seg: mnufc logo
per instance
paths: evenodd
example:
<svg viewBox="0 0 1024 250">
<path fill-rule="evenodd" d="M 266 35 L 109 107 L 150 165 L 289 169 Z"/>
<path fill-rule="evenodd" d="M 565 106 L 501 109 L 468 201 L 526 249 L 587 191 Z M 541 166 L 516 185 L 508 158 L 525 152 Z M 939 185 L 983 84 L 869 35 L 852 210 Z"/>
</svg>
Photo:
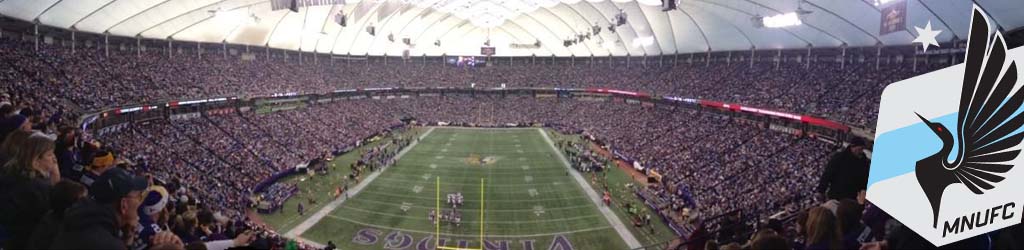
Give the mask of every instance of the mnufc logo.
<svg viewBox="0 0 1024 250">
<path fill-rule="evenodd" d="M 969 217 L 965 215 L 952 221 L 946 221 L 943 228 L 943 233 L 942 237 L 946 237 L 947 233 L 955 234 L 971 230 L 975 228 L 980 228 L 994 223 L 996 219 L 1009 220 L 1013 218 L 1014 214 L 1011 210 L 1015 207 L 1015 203 L 1011 202 L 1006 204 L 990 208 L 986 210 L 973 213 Z"/>
<path fill-rule="evenodd" d="M 1021 127 L 1024 123 L 1024 91 L 1018 85 L 1018 71 L 1014 58 L 1024 58 L 1024 50 L 1008 51 L 1001 34 L 990 35 L 990 26 L 985 14 L 974 6 L 965 63 L 889 85 L 883 93 L 868 189 L 868 199 L 905 225 L 936 245 L 943 245 L 1020 223 L 1021 207 L 1016 205 L 1022 197 L 1015 191 L 1024 189 L 1024 172 L 1014 170 L 1015 166 L 1024 164 L 1024 157 L 1019 157 L 1024 133 Z"/>
</svg>

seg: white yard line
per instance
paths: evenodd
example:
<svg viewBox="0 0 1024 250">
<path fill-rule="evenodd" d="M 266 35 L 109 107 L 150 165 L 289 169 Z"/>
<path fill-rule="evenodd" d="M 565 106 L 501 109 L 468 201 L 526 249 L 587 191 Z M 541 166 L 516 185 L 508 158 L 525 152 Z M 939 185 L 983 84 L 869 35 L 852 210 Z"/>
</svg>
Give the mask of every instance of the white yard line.
<svg viewBox="0 0 1024 250">
<path fill-rule="evenodd" d="M 635 249 L 643 246 L 639 242 L 609 207 L 604 205 L 601 201 L 600 197 L 597 192 L 595 192 L 587 182 L 585 178 L 576 171 L 572 169 L 568 161 L 561 151 L 556 148 L 553 142 L 548 136 L 545 130 L 541 129 L 537 129 L 549 146 L 557 155 L 562 164 L 584 190 L 586 194 L 615 230 L 625 242 L 630 249 Z"/>
<path fill-rule="evenodd" d="M 291 238 L 296 238 L 301 235 L 310 228 L 321 220 L 348 199 L 349 196 L 354 196 L 367 186 L 382 173 L 390 167 L 386 167 L 379 171 L 369 174 L 364 181 L 360 182 L 350 190 L 346 190 L 347 195 L 334 200 L 301 223 L 287 232 L 284 236 Z M 417 145 L 419 141 L 427 137 L 434 129 L 434 127 L 430 127 L 424 134 L 419 137 L 419 140 L 415 141 L 399 152 L 394 158 L 396 161 Z M 305 240 L 306 243 L 314 243 L 316 242 Z"/>
<path fill-rule="evenodd" d="M 610 227 L 604 226 L 606 227 L 599 227 L 568 231 L 551 233 L 522 235 L 485 235 L 486 238 L 526 238 L 548 236 L 563 235 L 586 232 L 608 229 Z M 382 229 L 397 230 L 397 231 L 419 233 L 433 235 L 436 233 L 432 232 L 391 227 L 361 222 L 333 215 L 328 215 L 329 218 L 366 226 Z M 475 238 L 481 235 L 474 235 L 454 234 L 442 233 L 440 235 L 458 237 L 468 237 Z"/>
<path fill-rule="evenodd" d="M 589 203 L 584 205 L 568 206 L 564 207 L 548 208 L 543 209 L 546 211 L 569 210 L 573 210 L 583 208 L 590 207 Z M 486 211 L 491 212 L 532 212 L 536 210 L 532 209 L 495 209 L 487 208 Z M 398 206 L 404 205 L 400 203 L 384 202 L 367 199 L 366 200 L 362 200 L 359 202 L 364 202 L 376 204 Z M 429 206 L 411 205 L 410 207 L 414 208 L 435 209 L 435 206 Z M 479 211 L 479 209 L 461 208 L 460 207 L 459 211 Z"/>
<path fill-rule="evenodd" d="M 492 200 L 486 201 L 491 203 L 510 202 L 532 202 L 557 201 L 561 201 L 584 200 L 588 198 L 584 197 L 556 197 L 558 198 L 534 199 L 508 199 Z M 433 202 L 437 200 L 434 198 L 426 198 L 423 196 L 397 195 L 389 192 L 384 192 L 366 191 L 366 193 L 381 196 L 394 197 L 413 200 L 424 200 Z M 467 199 L 469 198 L 463 200 L 466 202 L 472 201 L 475 202 L 480 201 L 476 199 Z"/>
<path fill-rule="evenodd" d="M 572 221 L 599 217 L 600 215 L 593 214 L 591 215 L 568 217 L 563 217 L 556 219 L 525 220 L 504 221 L 488 220 L 484 221 L 488 224 L 533 224 L 553 222 Z M 347 206 L 349 207 L 341 207 L 340 210 L 348 210 L 356 212 L 384 216 L 391 218 L 402 218 L 410 220 L 423 221 L 430 221 L 426 216 L 419 216 L 409 215 L 410 213 L 401 214 L 397 214 L 384 212 L 380 212 Z M 460 222 L 470 225 L 479 224 L 479 220 L 463 220 Z M 480 211 L 478 210 L 464 210 L 460 209 L 460 211 Z M 420 213 L 411 213 L 412 214 L 420 215 Z M 532 209 L 528 210 L 523 210 L 532 212 Z"/>
</svg>

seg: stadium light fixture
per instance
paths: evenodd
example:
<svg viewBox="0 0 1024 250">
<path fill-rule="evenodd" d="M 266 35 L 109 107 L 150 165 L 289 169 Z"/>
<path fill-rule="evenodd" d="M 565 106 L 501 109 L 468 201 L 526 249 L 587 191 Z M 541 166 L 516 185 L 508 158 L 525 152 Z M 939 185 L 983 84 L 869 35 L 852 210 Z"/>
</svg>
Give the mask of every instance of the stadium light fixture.
<svg viewBox="0 0 1024 250">
<path fill-rule="evenodd" d="M 897 1 L 895 0 L 874 0 L 875 7 L 876 6 L 880 6 L 890 2 Z"/>
<path fill-rule="evenodd" d="M 801 25 L 802 23 L 799 16 L 796 12 L 792 12 L 771 16 L 765 17 L 761 20 L 764 27 L 773 28 L 780 28 Z"/>
<path fill-rule="evenodd" d="M 639 47 L 643 46 L 644 47 L 648 46 L 653 45 L 655 39 L 651 36 L 647 36 L 645 37 L 638 37 L 633 39 L 632 43 L 633 47 Z"/>
</svg>

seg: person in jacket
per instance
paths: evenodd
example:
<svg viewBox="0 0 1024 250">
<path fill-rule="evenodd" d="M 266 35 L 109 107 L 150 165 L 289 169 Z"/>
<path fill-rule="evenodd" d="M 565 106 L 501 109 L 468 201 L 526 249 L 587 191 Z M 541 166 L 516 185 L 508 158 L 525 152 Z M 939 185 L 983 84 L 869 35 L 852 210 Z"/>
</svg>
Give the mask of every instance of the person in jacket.
<svg viewBox="0 0 1024 250">
<path fill-rule="evenodd" d="M 866 143 L 862 138 L 854 137 L 845 149 L 833 155 L 828 162 L 816 188 L 818 195 L 820 201 L 830 200 L 857 199 L 859 193 L 866 190 L 867 181 L 869 169 L 869 161 L 865 155 L 864 151 Z"/>
<path fill-rule="evenodd" d="M 91 199 L 86 199 L 74 205 L 66 211 L 63 227 L 51 246 L 52 249 L 107 249 L 118 250 L 125 249 L 134 240 L 135 228 L 139 219 L 138 210 L 143 200 L 143 192 L 148 188 L 148 182 L 145 178 L 136 176 L 121 168 L 112 168 L 102 173 L 89 188 Z"/>
<path fill-rule="evenodd" d="M 9 234 L 9 240 L 0 243 L 0 248 L 15 249 L 26 248 L 35 226 L 50 209 L 50 191 L 53 185 L 59 181 L 60 175 L 53 152 L 54 146 L 54 140 L 48 136 L 40 133 L 34 133 L 25 138 L 21 145 L 6 163 L 0 165 L 0 212 L 0 227 Z"/>
</svg>

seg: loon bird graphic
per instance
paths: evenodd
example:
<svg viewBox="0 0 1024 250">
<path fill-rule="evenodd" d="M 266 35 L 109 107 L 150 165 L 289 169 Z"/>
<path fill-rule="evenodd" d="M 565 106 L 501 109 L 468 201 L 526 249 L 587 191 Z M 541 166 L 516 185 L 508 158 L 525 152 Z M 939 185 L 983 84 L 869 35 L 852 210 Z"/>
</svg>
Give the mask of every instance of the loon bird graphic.
<svg viewBox="0 0 1024 250">
<path fill-rule="evenodd" d="M 1024 90 L 1012 91 L 1017 81 L 1017 70 L 1015 62 L 1006 58 L 1006 48 L 1001 34 L 997 33 L 991 41 L 988 33 L 989 25 L 979 10 L 974 9 L 968 45 L 955 136 L 944 124 L 932 122 L 918 114 L 918 116 L 942 142 L 942 147 L 938 152 L 916 162 L 916 176 L 932 208 L 933 214 L 933 228 L 937 228 L 938 219 L 942 195 L 946 187 L 959 183 L 963 185 L 975 194 L 982 194 L 1004 179 L 1003 175 L 1013 167 L 1012 162 L 1020 154 L 1020 149 L 1015 147 L 1024 139 L 1024 133 L 1016 132 L 1024 122 L 1024 115 L 1016 113 L 1024 101 Z M 1007 62 L 1009 66 L 1004 74 L 1002 69 Z M 955 157 L 952 163 L 948 161 L 952 153 Z M 959 142 L 954 152 L 954 141 Z"/>
</svg>

